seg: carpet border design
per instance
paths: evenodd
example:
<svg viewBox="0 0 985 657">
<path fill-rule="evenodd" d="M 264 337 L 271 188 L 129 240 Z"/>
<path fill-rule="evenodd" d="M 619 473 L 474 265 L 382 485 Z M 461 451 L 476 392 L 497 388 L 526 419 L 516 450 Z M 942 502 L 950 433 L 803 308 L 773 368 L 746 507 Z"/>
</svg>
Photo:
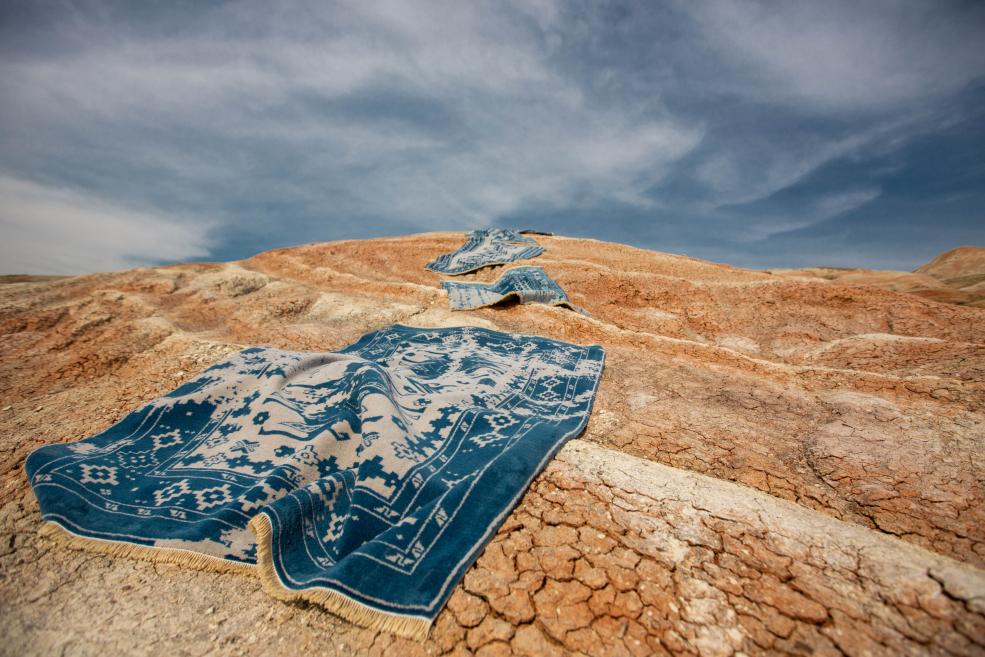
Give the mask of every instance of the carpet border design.
<svg viewBox="0 0 985 657">
<path fill-rule="evenodd" d="M 419 641 L 425 640 L 438 613 L 466 572 L 475 562 L 528 490 L 533 481 L 566 443 L 583 432 L 591 416 L 605 364 L 605 351 L 599 344 L 577 345 L 598 354 L 599 371 L 593 383 L 587 408 L 578 425 L 559 437 L 533 468 L 525 482 L 492 520 L 459 562 L 449 573 L 433 602 L 434 616 L 400 613 L 374 608 L 332 587 L 316 586 L 300 589 L 288 588 L 281 580 L 273 563 L 272 524 L 267 512 L 261 511 L 249 521 L 248 527 L 256 537 L 257 551 L 257 564 L 244 563 L 179 548 L 153 546 L 81 535 L 72 531 L 69 520 L 45 515 L 37 535 L 71 549 L 152 562 L 175 564 L 198 570 L 245 575 L 259 578 L 265 591 L 273 597 L 282 600 L 304 600 L 318 604 L 346 621 L 371 629 L 389 632 L 399 636 Z M 479 332 L 502 333 L 494 330 L 477 327 L 413 327 L 397 323 L 390 326 L 402 329 L 448 331 L 464 328 Z M 374 332 L 370 332 L 343 350 L 354 349 L 365 342 Z M 544 339 L 544 336 L 507 332 L 515 336 Z"/>
</svg>

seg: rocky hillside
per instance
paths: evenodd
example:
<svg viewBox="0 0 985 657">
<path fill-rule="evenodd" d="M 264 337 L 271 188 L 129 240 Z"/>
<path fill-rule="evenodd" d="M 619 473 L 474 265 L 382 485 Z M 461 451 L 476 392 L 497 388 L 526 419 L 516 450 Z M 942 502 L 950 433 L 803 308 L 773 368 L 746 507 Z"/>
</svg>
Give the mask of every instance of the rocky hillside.
<svg viewBox="0 0 985 657">
<path fill-rule="evenodd" d="M 911 272 L 877 271 L 858 269 L 814 268 L 791 270 L 774 270 L 777 275 L 789 277 L 814 277 L 851 285 L 867 285 L 895 291 L 912 293 L 932 300 L 976 307 L 985 307 L 985 247 L 964 246 L 944 252 L 928 263 Z"/>
<path fill-rule="evenodd" d="M 933 277 L 950 286 L 972 293 L 985 295 L 985 247 L 964 246 L 943 253 L 927 264 L 919 268 L 915 272 Z"/>
<path fill-rule="evenodd" d="M 507 306 L 454 314 L 426 261 L 461 244 L 461 234 L 441 233 L 389 239 L 329 243 L 272 251 L 238 263 L 185 265 L 0 285 L 0 487 L 0 630 L 5 654 L 483 655 L 672 655 L 789 654 L 818 655 L 985 654 L 985 308 L 941 303 L 932 296 L 895 292 L 847 276 L 753 271 L 589 240 L 538 237 L 548 251 L 537 260 L 592 317 L 547 306 Z M 252 579 L 70 551 L 37 536 L 39 514 L 22 472 L 25 456 L 38 445 L 90 436 L 243 345 L 262 344 L 297 350 L 334 350 L 372 329 L 395 322 L 418 326 L 477 325 L 606 346 L 606 368 L 591 424 L 547 468 L 467 575 L 424 644 L 362 630 L 309 605 L 276 603 Z M 914 274 L 949 286 L 966 274 L 943 263 Z M 499 271 L 489 268 L 464 279 L 494 280 Z"/>
</svg>

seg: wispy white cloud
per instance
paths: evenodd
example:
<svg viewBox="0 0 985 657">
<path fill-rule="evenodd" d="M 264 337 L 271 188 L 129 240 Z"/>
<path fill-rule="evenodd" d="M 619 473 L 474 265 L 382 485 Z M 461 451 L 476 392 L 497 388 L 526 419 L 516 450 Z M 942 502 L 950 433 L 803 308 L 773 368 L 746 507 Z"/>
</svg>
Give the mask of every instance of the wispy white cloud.
<svg viewBox="0 0 985 657">
<path fill-rule="evenodd" d="M 863 153 L 898 150 L 914 138 L 966 118 L 945 101 L 972 84 L 985 79 L 985 39 L 981 38 L 985 17 L 985 6 L 894 2 L 811 2 L 804 0 L 776 3 L 751 0 L 680 3 L 710 51 L 718 54 L 723 64 L 713 72 L 704 71 L 704 85 L 742 105 L 756 106 L 757 125 L 744 125 L 739 134 L 711 134 L 693 175 L 708 191 L 700 207 L 712 208 L 758 201 L 800 183 L 826 164 Z"/>
<path fill-rule="evenodd" d="M 695 175 L 711 192 L 703 203 L 710 209 L 722 206 L 748 203 L 764 198 L 798 183 L 821 166 L 834 159 L 845 156 L 855 151 L 873 138 L 872 133 L 864 132 L 841 138 L 816 136 L 797 143 L 786 143 L 780 149 L 769 142 L 769 136 L 750 142 L 741 142 L 723 146 L 721 150 L 712 153 L 697 166 Z"/>
<path fill-rule="evenodd" d="M 836 0 L 821 3 L 804 0 L 776 3 L 757 0 L 714 0 L 710 2 L 688 2 L 683 5 L 706 34 L 709 42 L 738 64 L 743 73 L 740 84 L 752 83 L 756 94 L 822 112 L 890 111 L 904 105 L 923 105 L 936 98 L 953 93 L 984 74 L 985 42 L 981 35 L 985 11 L 980 4 L 925 3 L 890 0 L 867 2 Z"/>
<path fill-rule="evenodd" d="M 47 15 L 30 39 L 0 41 L 0 174 L 15 180 L 45 180 L 55 197 L 71 188 L 79 198 L 46 207 L 75 222 L 69 208 L 111 204 L 121 222 L 137 208 L 164 234 L 194 226 L 169 216 L 205 217 L 224 239 L 250 232 L 261 249 L 277 223 L 276 239 L 298 241 L 357 235 L 360 225 L 419 229 L 472 227 L 543 213 L 630 206 L 637 216 L 658 208 L 668 227 L 689 234 L 696 216 L 717 227 L 735 219 L 731 211 L 806 184 L 829 164 L 901 149 L 916 135 L 941 128 L 953 113 L 948 100 L 984 74 L 983 10 L 944 3 L 682 2 L 632 6 L 540 0 L 456 2 L 270 3 L 249 0 L 177 10 L 160 5 L 154 18 L 106 5 Z M 795 223 L 814 222 L 861 199 L 880 183 L 869 180 L 807 194 Z M 721 234 L 747 242 L 792 225 L 777 212 L 757 218 L 745 213 L 742 226 L 727 225 Z M 149 258 L 143 231 L 119 231 L 104 242 L 120 263 Z M 61 269 L 103 268 L 78 249 L 61 255 Z M 23 224 L 15 238 L 31 245 L 47 242 L 51 228 L 42 221 L 35 230 Z M 200 232 L 188 257 L 197 257 L 208 244 Z M 642 235 L 651 226 L 639 225 L 624 233 Z"/>
<path fill-rule="evenodd" d="M 209 253 L 209 226 L 200 222 L 180 221 L 156 213 L 124 207 L 78 192 L 7 177 L 0 177 L 0 260 L 2 271 L 35 274 L 67 274 L 125 269 L 137 266 L 204 257 Z"/>
<path fill-rule="evenodd" d="M 743 243 L 759 242 L 777 235 L 809 227 L 850 212 L 878 198 L 882 193 L 881 188 L 869 186 L 849 189 L 821 195 L 793 205 L 761 212 L 753 219 L 746 218 L 738 222 L 739 226 L 732 226 L 732 238 L 738 242 Z"/>
<path fill-rule="evenodd" d="M 879 197 L 883 191 L 877 187 L 864 187 L 866 188 L 852 189 L 820 197 L 814 202 L 815 216 L 819 219 L 827 219 L 844 214 L 863 206 Z"/>
<path fill-rule="evenodd" d="M 495 5 L 447 2 L 423 5 L 382 2 L 299 10 L 297 19 L 269 18 L 267 3 L 238 3 L 229 16 L 213 15 L 213 23 L 264 25 L 260 35 L 216 28 L 163 39 L 114 33 L 98 44 L 66 56 L 0 65 L 10 103 L 28 120 L 63 125 L 110 124 L 138 131 L 133 153 L 144 163 L 165 166 L 170 174 L 230 187 L 265 164 L 241 160 L 236 149 L 273 149 L 296 167 L 309 189 L 302 194 L 317 197 L 311 181 L 323 180 L 321 204 L 338 212 L 393 216 L 425 227 L 484 224 L 529 206 L 563 206 L 612 199 L 645 204 L 643 191 L 700 142 L 703 133 L 700 123 L 672 116 L 656 101 L 630 108 L 592 92 L 553 59 L 558 8 L 546 1 L 512 12 Z M 194 143 L 183 155 L 156 139 L 182 130 L 204 133 L 235 157 L 207 163 Z M 326 26 L 307 36 L 299 26 Z M 290 179 L 279 190 L 290 193 Z"/>
</svg>

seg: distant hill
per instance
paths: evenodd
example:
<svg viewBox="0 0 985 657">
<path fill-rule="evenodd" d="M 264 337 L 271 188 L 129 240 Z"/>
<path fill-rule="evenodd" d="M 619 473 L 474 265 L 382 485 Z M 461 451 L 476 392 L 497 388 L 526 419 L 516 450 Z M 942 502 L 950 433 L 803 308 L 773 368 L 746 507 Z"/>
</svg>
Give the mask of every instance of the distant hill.
<svg viewBox="0 0 985 657">
<path fill-rule="evenodd" d="M 787 277 L 817 277 L 843 284 L 871 286 L 898 292 L 905 292 L 941 302 L 985 308 L 985 247 L 971 246 L 962 246 L 942 253 L 926 264 L 910 272 L 858 269 L 828 268 L 821 267 L 783 270 L 773 270 L 773 273 Z"/>
<path fill-rule="evenodd" d="M 937 279 L 952 287 L 956 287 L 963 290 L 972 287 L 977 287 L 981 290 L 980 284 L 985 280 L 985 247 L 969 246 L 962 246 L 940 254 L 928 263 L 916 269 L 915 272 L 925 274 Z"/>
</svg>

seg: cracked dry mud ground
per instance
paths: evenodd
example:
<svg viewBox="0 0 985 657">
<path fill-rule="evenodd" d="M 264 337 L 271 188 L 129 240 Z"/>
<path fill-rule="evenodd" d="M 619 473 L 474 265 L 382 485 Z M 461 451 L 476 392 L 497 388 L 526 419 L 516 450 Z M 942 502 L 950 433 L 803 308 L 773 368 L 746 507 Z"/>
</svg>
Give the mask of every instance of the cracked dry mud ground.
<svg viewBox="0 0 985 657">
<path fill-rule="evenodd" d="M 336 654 L 425 655 L 870 654 L 985 654 L 985 310 L 939 303 L 916 296 L 798 276 L 779 276 L 586 240 L 538 238 L 548 251 L 537 260 L 592 317 L 543 306 L 512 306 L 453 314 L 426 261 L 461 244 L 460 234 L 431 234 L 392 239 L 322 244 L 272 251 L 239 263 L 176 266 L 0 286 L 0 386 L 4 391 L 0 421 L 0 654 Z M 175 387 L 228 353 L 251 343 L 310 350 L 338 349 L 369 330 L 394 322 L 425 326 L 473 324 L 606 346 L 607 364 L 592 420 L 582 438 L 569 444 L 538 479 L 456 591 L 425 644 L 355 628 L 312 605 L 283 604 L 264 594 L 255 580 L 66 550 L 37 536 L 39 514 L 22 472 L 25 455 L 40 444 L 77 439 L 102 430 L 136 406 Z M 502 270 L 494 267 L 464 280 L 494 280 Z"/>
</svg>

